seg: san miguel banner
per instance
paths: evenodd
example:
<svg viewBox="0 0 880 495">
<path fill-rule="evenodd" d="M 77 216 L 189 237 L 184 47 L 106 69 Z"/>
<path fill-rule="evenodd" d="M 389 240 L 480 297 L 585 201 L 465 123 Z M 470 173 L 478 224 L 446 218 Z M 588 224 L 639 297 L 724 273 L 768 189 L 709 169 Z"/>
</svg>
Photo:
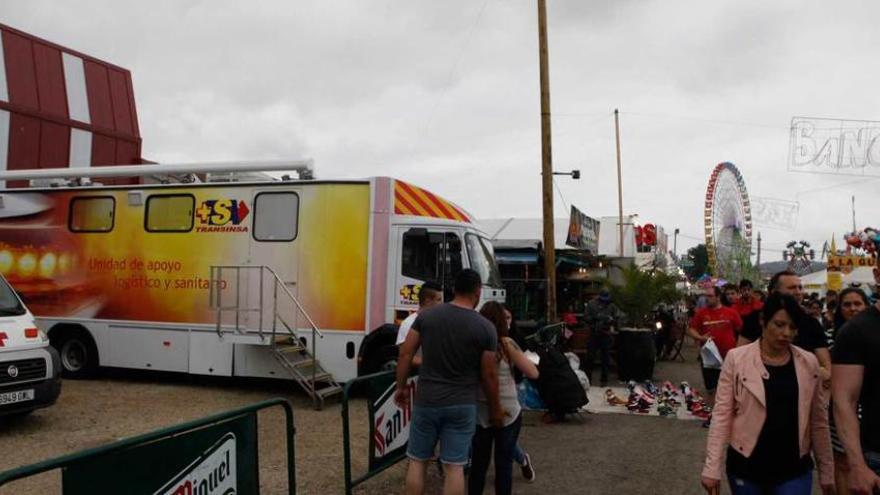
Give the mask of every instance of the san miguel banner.
<svg viewBox="0 0 880 495">
<path fill-rule="evenodd" d="M 72 463 L 62 470 L 63 494 L 115 493 L 154 495 L 233 495 L 259 492 L 256 415 L 253 411 L 207 427 L 136 446 L 117 452 L 88 457 Z"/>
<path fill-rule="evenodd" d="M 598 254 L 598 243 L 600 223 L 599 221 L 588 216 L 572 205 L 570 220 L 566 245 L 589 251 L 594 254 Z"/>
<path fill-rule="evenodd" d="M 369 457 L 369 470 L 374 471 L 395 463 L 405 456 L 412 416 L 412 405 L 414 400 L 418 377 L 414 376 L 409 378 L 406 385 L 410 398 L 409 405 L 405 408 L 401 408 L 394 402 L 394 396 L 396 389 L 395 377 L 392 373 L 382 379 L 373 379 L 369 385 L 369 400 L 368 409 L 370 424 Z"/>
</svg>

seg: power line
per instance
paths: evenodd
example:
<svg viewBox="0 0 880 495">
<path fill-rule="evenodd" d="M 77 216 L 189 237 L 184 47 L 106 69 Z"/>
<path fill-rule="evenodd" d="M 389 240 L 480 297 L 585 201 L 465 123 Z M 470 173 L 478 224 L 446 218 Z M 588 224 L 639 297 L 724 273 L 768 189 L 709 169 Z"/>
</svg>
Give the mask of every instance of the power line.
<svg viewBox="0 0 880 495">
<path fill-rule="evenodd" d="M 692 240 L 697 241 L 701 243 L 705 243 L 705 237 L 698 237 L 686 234 L 679 232 L 679 237 Z M 765 248 L 766 244 L 762 244 L 761 251 L 768 251 L 776 253 L 782 253 L 788 251 L 785 249 L 781 249 L 779 248 L 775 249 L 766 247 Z M 727 245 L 720 245 L 723 247 L 727 247 Z"/>
<path fill-rule="evenodd" d="M 557 192 L 559 195 L 560 199 L 565 207 L 565 211 L 571 210 L 570 209 L 558 184 L 555 178 L 555 176 L 552 180 Z"/>
<path fill-rule="evenodd" d="M 784 126 L 749 122 L 702 118 L 680 115 L 656 113 L 630 112 L 619 112 L 623 114 L 640 117 L 684 120 L 708 123 L 712 123 L 726 125 L 731 125 L 762 128 L 782 129 L 789 130 L 792 128 L 788 125 Z"/>
<path fill-rule="evenodd" d="M 797 192 L 795 196 L 798 198 L 802 195 L 833 189 L 846 186 L 865 183 L 880 180 L 880 177 L 872 177 L 868 178 L 864 178 L 856 180 L 828 186 L 812 189 Z"/>
<path fill-rule="evenodd" d="M 437 110 L 440 104 L 445 98 L 451 84 L 454 76 L 465 54 L 467 48 L 479 23 L 482 18 L 488 4 L 489 0 L 484 0 L 473 22 L 465 36 L 465 38 L 453 64 L 448 72 L 446 80 L 428 115 L 422 130 L 422 137 L 429 131 Z"/>
</svg>

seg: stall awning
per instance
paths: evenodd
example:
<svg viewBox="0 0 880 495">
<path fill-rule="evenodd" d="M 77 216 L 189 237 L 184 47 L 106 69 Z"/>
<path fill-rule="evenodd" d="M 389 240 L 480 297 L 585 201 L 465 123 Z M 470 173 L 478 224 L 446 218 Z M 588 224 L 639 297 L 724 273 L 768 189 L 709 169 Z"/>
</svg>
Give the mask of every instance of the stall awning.
<svg viewBox="0 0 880 495">
<path fill-rule="evenodd" d="M 496 261 L 500 264 L 536 264 L 538 261 L 538 254 L 536 251 L 532 252 L 524 252 L 500 251 L 501 250 L 495 252 Z"/>
<path fill-rule="evenodd" d="M 570 254 L 562 252 L 559 250 L 557 250 L 556 255 L 556 262 L 558 267 L 562 263 L 566 263 L 576 267 L 590 267 L 592 264 L 590 258 L 580 254 Z"/>
</svg>

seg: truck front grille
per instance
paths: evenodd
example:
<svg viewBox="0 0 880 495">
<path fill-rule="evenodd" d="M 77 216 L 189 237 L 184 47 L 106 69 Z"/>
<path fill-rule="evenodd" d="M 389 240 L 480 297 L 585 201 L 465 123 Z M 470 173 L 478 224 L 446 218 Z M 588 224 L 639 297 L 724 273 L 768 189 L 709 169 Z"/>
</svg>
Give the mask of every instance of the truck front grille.
<svg viewBox="0 0 880 495">
<path fill-rule="evenodd" d="M 45 378 L 47 369 L 46 360 L 42 358 L 27 359 L 12 361 L 0 362 L 0 385 Z M 16 368 L 18 372 L 16 377 L 10 376 L 10 371 L 14 371 Z"/>
</svg>

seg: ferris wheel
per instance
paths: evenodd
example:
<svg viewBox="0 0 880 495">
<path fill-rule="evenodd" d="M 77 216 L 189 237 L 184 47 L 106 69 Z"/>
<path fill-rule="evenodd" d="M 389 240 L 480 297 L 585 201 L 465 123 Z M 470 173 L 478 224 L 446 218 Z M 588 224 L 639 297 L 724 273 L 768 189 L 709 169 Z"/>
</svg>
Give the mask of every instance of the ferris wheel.
<svg viewBox="0 0 880 495">
<path fill-rule="evenodd" d="M 740 272 L 740 265 L 748 264 L 751 256 L 752 228 L 750 201 L 743 177 L 735 165 L 727 161 L 717 165 L 712 172 L 706 193 L 704 214 L 705 226 L 705 235 L 710 267 L 716 275 L 730 276 Z"/>
</svg>

